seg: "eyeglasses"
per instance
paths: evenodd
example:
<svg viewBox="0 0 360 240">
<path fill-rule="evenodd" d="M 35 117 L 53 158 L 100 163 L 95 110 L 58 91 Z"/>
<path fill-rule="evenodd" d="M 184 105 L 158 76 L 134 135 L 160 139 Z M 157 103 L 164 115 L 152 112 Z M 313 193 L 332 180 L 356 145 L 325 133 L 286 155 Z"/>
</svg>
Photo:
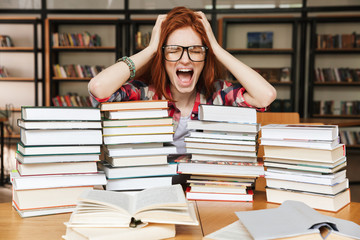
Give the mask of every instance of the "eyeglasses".
<svg viewBox="0 0 360 240">
<path fill-rule="evenodd" d="M 162 47 L 163 49 L 165 60 L 173 62 L 175 62 L 181 59 L 183 55 L 185 48 L 187 51 L 187 53 L 190 60 L 194 62 L 200 62 L 205 61 L 206 57 L 206 53 L 208 49 L 208 47 L 200 45 L 189 46 L 187 47 L 176 45 L 166 45 Z"/>
</svg>

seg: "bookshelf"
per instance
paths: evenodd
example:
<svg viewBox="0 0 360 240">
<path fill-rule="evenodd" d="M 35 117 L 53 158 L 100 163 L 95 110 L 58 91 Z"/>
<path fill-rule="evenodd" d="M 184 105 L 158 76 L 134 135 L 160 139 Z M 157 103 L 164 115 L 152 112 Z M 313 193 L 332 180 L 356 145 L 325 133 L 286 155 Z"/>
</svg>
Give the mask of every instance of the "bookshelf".
<svg viewBox="0 0 360 240">
<path fill-rule="evenodd" d="M 349 111 L 352 108 L 360 108 L 359 98 L 357 93 L 360 89 L 360 82 L 359 77 L 351 76 L 351 71 L 355 70 L 359 71 L 358 59 L 360 54 L 360 40 L 357 48 L 354 43 L 346 39 L 354 33 L 360 34 L 360 29 L 359 25 L 360 19 L 360 15 L 344 15 L 342 16 L 326 16 L 312 17 L 310 20 L 310 38 L 309 69 L 308 84 L 309 88 L 308 101 L 308 116 L 316 118 L 328 118 L 345 119 L 360 118 L 360 109 Z M 348 43 L 353 44 L 350 47 Z M 359 102 L 357 103 L 351 103 L 355 101 Z"/>
<path fill-rule="evenodd" d="M 15 90 L 20 87 L 26 90 L 27 95 L 31 95 L 21 100 L 8 99 L 4 93 L 1 94 L 4 98 L 0 100 L 3 104 L 15 103 L 17 108 L 23 105 L 41 105 L 39 98 L 40 93 L 39 91 L 42 81 L 40 74 L 41 66 L 39 62 L 40 57 L 39 54 L 43 51 L 39 48 L 38 33 L 38 27 L 41 22 L 37 17 L 4 17 L 6 16 L 0 18 L 0 27 L 1 35 L 8 35 L 11 39 L 13 46 L 0 46 L 0 52 L 2 56 L 0 58 L 1 65 L 7 70 L 8 76 L 4 77 L 0 77 L 0 86 L 5 86 L 0 88 L 9 90 L 11 89 Z M 26 59 L 26 64 L 18 64 L 19 58 Z M 29 88 L 33 88 L 33 94 L 29 94 Z M 0 105 L 0 109 L 4 109 L 6 105 Z M 15 93 L 12 97 L 15 98 Z M 20 29 L 24 29 L 21 32 Z"/>
<path fill-rule="evenodd" d="M 245 63 L 256 70 L 276 88 L 278 92 L 278 96 L 281 100 L 277 100 L 278 108 L 273 107 L 274 111 L 292 112 L 296 110 L 295 102 L 296 90 L 296 81 L 297 41 L 297 35 L 299 18 L 288 16 L 262 16 L 258 17 L 248 16 L 246 17 L 224 17 L 220 19 L 218 24 L 219 28 L 218 38 L 220 43 L 225 49 Z M 273 33 L 272 46 L 267 48 L 260 47 L 258 48 L 249 48 L 247 36 L 251 32 L 269 32 Z M 269 77 L 266 73 L 266 69 L 271 70 L 271 69 L 280 71 L 275 78 Z M 282 71 L 288 71 L 288 76 L 286 81 L 281 77 Z M 284 41 L 280 35 L 288 36 L 289 41 Z M 270 59 L 276 59 L 276 62 Z"/>
<path fill-rule="evenodd" d="M 155 24 L 156 20 L 157 19 L 136 19 L 132 21 L 132 34 L 133 38 L 132 45 L 132 49 L 133 53 L 136 53 L 140 51 L 145 48 L 148 44 L 151 36 L 151 32 Z"/>
<path fill-rule="evenodd" d="M 117 18 L 47 18 L 45 22 L 46 36 L 46 42 L 45 47 L 46 51 L 45 72 L 45 79 L 46 87 L 45 92 L 46 106 L 53 105 L 52 99 L 57 96 L 67 95 L 69 92 L 85 96 L 89 95 L 86 91 L 88 82 L 95 73 L 91 71 L 90 75 L 86 75 L 84 70 L 85 66 L 92 66 L 85 68 L 90 72 L 89 68 L 93 69 L 97 66 L 107 67 L 114 63 L 118 58 L 122 56 L 122 22 Z M 91 35 L 91 39 L 96 35 L 100 38 L 101 43 L 89 44 L 80 44 L 65 42 L 65 44 L 54 44 L 53 40 L 55 35 L 60 36 L 59 39 L 66 38 L 63 36 L 75 35 L 80 34 L 85 35 Z M 54 64 L 62 67 L 71 65 L 75 68 L 76 76 L 68 74 L 63 75 L 55 74 Z M 82 89 L 82 92 L 76 91 L 76 88 Z M 80 66 L 80 70 L 76 68 Z"/>
</svg>

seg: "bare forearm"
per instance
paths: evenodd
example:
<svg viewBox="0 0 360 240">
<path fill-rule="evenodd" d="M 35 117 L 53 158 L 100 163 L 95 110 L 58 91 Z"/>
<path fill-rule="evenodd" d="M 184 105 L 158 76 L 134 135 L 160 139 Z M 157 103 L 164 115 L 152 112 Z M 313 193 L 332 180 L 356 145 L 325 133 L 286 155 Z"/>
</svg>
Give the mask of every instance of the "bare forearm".
<svg viewBox="0 0 360 240">
<path fill-rule="evenodd" d="M 128 66 L 123 62 L 118 62 L 104 70 L 96 76 L 90 80 L 89 85 L 89 89 L 92 94 L 99 98 L 105 98 L 110 96 L 117 90 L 129 79 L 130 75 L 130 71 Z M 148 48 L 147 48 L 142 51 L 130 57 L 134 63 L 135 67 L 135 71 L 139 71 L 147 62 L 149 62 L 152 57 L 154 52 Z"/>
<path fill-rule="evenodd" d="M 211 46 L 217 59 L 227 68 L 240 83 L 247 91 L 244 95 L 245 100 L 251 105 L 257 107 L 265 107 L 269 105 L 276 97 L 276 90 L 260 75 L 255 71 L 237 59 L 220 46 L 217 41 L 213 33 L 210 25 L 204 13 L 198 11 L 198 13 L 205 28 Z"/>
<path fill-rule="evenodd" d="M 276 97 L 276 91 L 274 87 L 270 84 L 259 74 L 251 68 L 243 63 L 225 50 L 219 46 L 220 47 L 215 48 L 214 51 L 217 58 L 233 75 L 242 86 L 246 89 L 246 93 L 244 95 L 245 100 L 251 105 L 257 107 L 265 107 L 269 105 Z"/>
<path fill-rule="evenodd" d="M 128 80 L 130 76 L 130 72 L 129 68 L 126 63 L 122 62 L 118 62 L 104 70 L 89 82 L 89 89 L 92 94 L 99 98 L 106 98 L 112 95 L 116 91 Z M 161 22 L 165 19 L 166 15 L 159 15 L 153 29 L 152 34 L 149 45 L 145 49 L 138 53 L 130 57 L 133 62 L 135 66 L 135 71 L 139 71 L 152 59 L 156 52 L 158 48 L 161 29 Z"/>
</svg>

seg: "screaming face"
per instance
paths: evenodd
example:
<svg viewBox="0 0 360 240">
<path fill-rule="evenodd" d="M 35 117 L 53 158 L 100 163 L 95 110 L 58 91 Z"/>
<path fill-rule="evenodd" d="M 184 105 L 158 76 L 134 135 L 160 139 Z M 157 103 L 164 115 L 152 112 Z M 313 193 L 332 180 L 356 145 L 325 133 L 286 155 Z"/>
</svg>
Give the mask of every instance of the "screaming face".
<svg viewBox="0 0 360 240">
<path fill-rule="evenodd" d="M 185 48 L 176 51 L 183 51 L 180 59 L 176 61 L 165 61 L 165 68 L 171 83 L 170 87 L 173 94 L 180 93 L 184 94 L 185 93 L 189 94 L 195 92 L 195 87 L 197 83 L 204 66 L 204 61 L 198 62 L 192 61 L 189 57 L 189 51 L 191 58 L 196 57 L 199 52 L 190 46 L 199 46 L 203 45 L 200 36 L 190 27 L 185 27 L 176 30 L 171 34 L 170 34 L 166 44 L 167 45 L 181 46 Z M 169 53 L 178 56 L 182 53 L 179 54 L 174 51 Z"/>
</svg>

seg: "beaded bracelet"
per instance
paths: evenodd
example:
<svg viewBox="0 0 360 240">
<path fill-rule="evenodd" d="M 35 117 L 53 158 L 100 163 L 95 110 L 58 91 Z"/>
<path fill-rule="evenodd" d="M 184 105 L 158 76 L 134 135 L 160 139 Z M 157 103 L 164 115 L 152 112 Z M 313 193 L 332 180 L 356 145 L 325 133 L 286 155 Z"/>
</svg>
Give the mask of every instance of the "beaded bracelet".
<svg viewBox="0 0 360 240">
<path fill-rule="evenodd" d="M 129 57 L 125 56 L 123 57 L 118 59 L 116 62 L 124 62 L 129 68 L 130 72 L 130 76 L 128 80 L 130 80 L 134 79 L 136 71 L 135 70 L 135 65 L 134 63 Z"/>
</svg>

